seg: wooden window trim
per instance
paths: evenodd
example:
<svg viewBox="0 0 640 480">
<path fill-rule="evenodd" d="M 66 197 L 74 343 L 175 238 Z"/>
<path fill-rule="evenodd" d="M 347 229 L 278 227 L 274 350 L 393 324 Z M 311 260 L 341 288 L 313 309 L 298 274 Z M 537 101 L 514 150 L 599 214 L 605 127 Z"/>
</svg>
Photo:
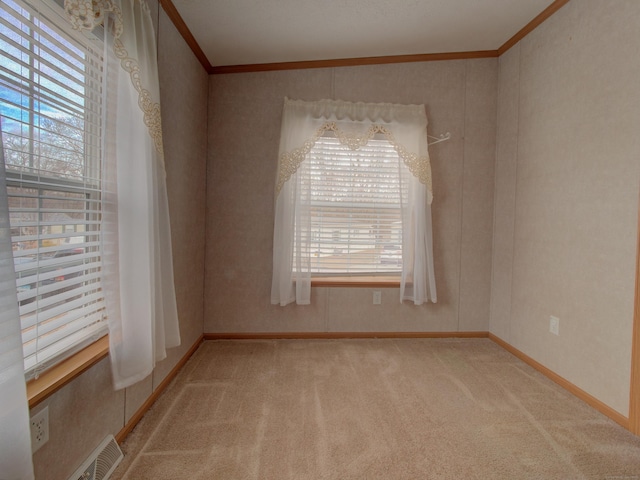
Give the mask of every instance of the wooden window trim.
<svg viewBox="0 0 640 480">
<path fill-rule="evenodd" d="M 99 339 L 68 358 L 52 367 L 41 374 L 37 377 L 27 382 L 27 395 L 29 407 L 32 408 L 63 387 L 91 367 L 107 356 L 109 352 L 109 336 L 105 335 Z"/>
<path fill-rule="evenodd" d="M 327 276 L 325 277 L 312 277 L 311 282 L 312 287 L 350 287 L 373 288 L 400 288 L 400 276 Z"/>
</svg>

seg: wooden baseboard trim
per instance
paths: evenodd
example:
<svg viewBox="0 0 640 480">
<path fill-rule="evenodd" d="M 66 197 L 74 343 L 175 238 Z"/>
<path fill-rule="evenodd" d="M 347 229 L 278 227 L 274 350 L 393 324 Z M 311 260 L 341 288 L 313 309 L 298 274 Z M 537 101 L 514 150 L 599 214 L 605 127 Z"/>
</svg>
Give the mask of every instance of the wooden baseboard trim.
<svg viewBox="0 0 640 480">
<path fill-rule="evenodd" d="M 267 339 L 362 339 L 385 338 L 487 338 L 490 333 L 483 331 L 476 332 L 285 332 L 235 333 L 204 333 L 204 340 L 244 340 Z"/>
<path fill-rule="evenodd" d="M 206 333 L 197 340 L 156 389 L 131 418 L 115 437 L 118 443 L 123 442 L 128 435 L 151 407 L 204 340 L 244 340 L 267 339 L 362 339 L 385 338 L 488 338 L 580 399 L 626 429 L 630 429 L 629 419 L 524 353 L 490 332 L 480 331 L 476 332 L 291 332 L 231 333 Z"/>
<path fill-rule="evenodd" d="M 122 443 L 128 435 L 138 423 L 159 397 L 197 349 L 204 339 L 201 335 L 164 379 L 118 433 L 115 438 L 118 443 Z"/>
<path fill-rule="evenodd" d="M 628 430 L 629 428 L 629 419 L 583 390 L 559 375 L 500 338 L 489 332 L 488 338 L 551 380 L 598 411 Z"/>
<path fill-rule="evenodd" d="M 631 368 L 630 387 L 629 430 L 636 435 L 640 435 L 640 200 L 639 198 L 638 215 L 637 242 L 635 292 L 632 337 Z"/>
</svg>

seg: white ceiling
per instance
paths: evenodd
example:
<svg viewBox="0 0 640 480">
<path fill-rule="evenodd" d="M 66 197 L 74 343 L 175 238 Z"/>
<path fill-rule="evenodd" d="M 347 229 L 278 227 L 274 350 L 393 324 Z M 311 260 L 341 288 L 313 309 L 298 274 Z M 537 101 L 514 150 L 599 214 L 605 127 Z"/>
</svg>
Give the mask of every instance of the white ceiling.
<svg viewBox="0 0 640 480">
<path fill-rule="evenodd" d="M 212 66 L 220 66 L 417 54 L 496 50 L 552 3 L 552 0 L 173 0 L 174 4 Z"/>
</svg>

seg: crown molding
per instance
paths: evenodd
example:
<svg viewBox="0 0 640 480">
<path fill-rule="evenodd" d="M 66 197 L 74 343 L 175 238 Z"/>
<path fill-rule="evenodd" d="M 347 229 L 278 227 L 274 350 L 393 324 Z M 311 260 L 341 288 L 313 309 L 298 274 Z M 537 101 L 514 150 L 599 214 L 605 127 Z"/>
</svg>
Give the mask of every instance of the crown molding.
<svg viewBox="0 0 640 480">
<path fill-rule="evenodd" d="M 206 71 L 210 74 L 212 67 L 208 59 L 184 21 L 171 0 L 158 0 L 163 9 L 171 20 L 176 28 L 201 64 Z"/>
<path fill-rule="evenodd" d="M 287 62 L 243 65 L 215 66 L 208 72 L 211 74 L 220 74 L 239 73 L 258 72 L 320 68 L 346 67 L 353 66 L 378 65 L 399 63 L 418 62 L 487 58 L 498 57 L 497 50 L 483 51 L 419 54 L 353 58 Z"/>
<path fill-rule="evenodd" d="M 500 47 L 497 51 L 499 57 L 515 45 L 561 8 L 571 0 L 556 0 L 544 10 L 524 27 Z"/>
<path fill-rule="evenodd" d="M 510 49 L 543 22 L 571 0 L 556 0 L 511 38 L 496 50 L 402 55 L 320 60 L 257 64 L 216 66 L 212 66 L 208 59 L 190 31 L 171 0 L 159 0 L 160 4 L 208 74 L 221 74 L 259 72 L 285 70 L 355 66 L 391 64 L 398 63 L 472 59 L 498 57 Z"/>
</svg>

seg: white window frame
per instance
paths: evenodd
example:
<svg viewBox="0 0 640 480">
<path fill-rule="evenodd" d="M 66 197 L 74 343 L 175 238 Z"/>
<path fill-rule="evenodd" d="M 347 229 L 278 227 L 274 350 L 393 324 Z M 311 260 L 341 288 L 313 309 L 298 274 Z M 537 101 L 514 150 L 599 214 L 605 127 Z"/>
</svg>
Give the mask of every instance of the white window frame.
<svg viewBox="0 0 640 480">
<path fill-rule="evenodd" d="M 68 24 L 63 9 L 57 4 L 48 0 L 10 0 L 27 11 L 24 22 L 30 23 L 49 44 L 58 46 L 54 53 L 64 57 L 66 47 L 56 37 L 76 49 L 91 53 L 84 59 L 83 96 L 82 175 L 60 173 L 53 175 L 35 168 L 33 161 L 21 167 L 12 165 L 6 154 L 10 213 L 14 213 L 11 222 L 14 247 L 14 257 L 22 330 L 26 377 L 31 378 L 105 335 L 108 331 L 101 284 L 101 236 L 100 191 L 102 115 L 102 83 L 99 73 L 101 66 L 102 41 L 94 35 L 73 31 Z M 28 108 L 21 104 L 12 107 L 21 111 L 19 119 L 29 133 L 26 139 L 32 154 L 37 143 L 44 140 L 33 133 L 43 128 L 37 123 L 34 104 L 47 105 L 46 99 L 36 99 L 35 91 L 44 88 L 34 77 L 46 78 L 46 74 L 34 65 L 42 59 L 40 49 L 47 50 L 47 46 L 40 46 L 32 33 L 19 37 L 5 25 L 6 41 L 13 40 L 22 53 L 27 49 L 22 42 L 30 40 L 27 54 L 28 66 L 24 66 L 24 57 L 20 57 L 22 64 L 20 80 L 14 86 L 24 96 L 25 84 L 30 92 Z M 64 85 L 55 86 L 55 81 L 62 82 L 66 73 L 62 66 L 42 62 L 53 72 L 49 77 L 49 100 L 64 99 Z M 62 194 L 69 193 L 79 195 L 77 200 L 65 203 L 77 204 L 82 202 L 83 209 L 64 211 L 63 207 L 46 208 L 45 203 L 53 199 L 44 192 Z M 0 65 L 0 87 L 4 87 L 8 101 L 10 76 L 19 77 L 11 68 L 21 65 L 3 52 Z M 25 235 L 17 216 L 20 212 L 34 224 L 35 234 Z M 69 221 L 45 221 L 57 209 L 63 208 L 61 215 L 69 215 Z M 29 241 L 29 259 L 21 248 L 26 237 Z M 46 223 L 56 223 L 58 232 L 46 231 Z M 84 215 L 84 220 L 72 219 L 73 213 Z M 66 118 L 52 118 L 52 122 L 64 123 Z M 46 34 L 46 28 L 55 31 L 56 36 Z M 35 201 L 39 204 L 36 210 L 30 207 Z M 20 197 L 27 191 L 38 193 Z M 27 205 L 20 205 L 22 197 Z M 5 130 L 3 137 L 12 133 Z M 17 189 L 28 189 L 19 194 Z M 71 225 L 74 231 L 67 231 Z M 24 113 L 29 117 L 25 122 Z"/>
</svg>

